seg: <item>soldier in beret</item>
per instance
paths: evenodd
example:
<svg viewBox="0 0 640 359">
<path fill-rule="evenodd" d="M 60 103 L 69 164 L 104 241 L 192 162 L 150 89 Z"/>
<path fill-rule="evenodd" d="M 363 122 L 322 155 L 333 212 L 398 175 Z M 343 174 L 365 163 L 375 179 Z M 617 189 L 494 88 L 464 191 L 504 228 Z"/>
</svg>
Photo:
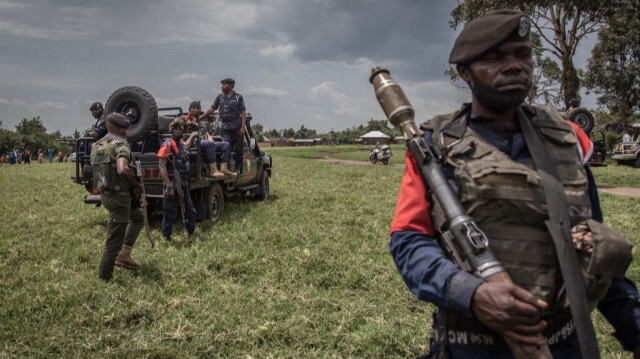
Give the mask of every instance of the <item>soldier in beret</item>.
<svg viewBox="0 0 640 359">
<path fill-rule="evenodd" d="M 234 173 L 240 174 L 242 171 L 246 117 L 246 108 L 243 96 L 234 91 L 235 84 L 235 80 L 230 78 L 221 79 L 221 88 L 222 92 L 216 98 L 211 106 L 200 119 L 205 118 L 218 109 L 221 122 L 222 136 L 225 141 L 230 144 L 232 150 L 235 154 L 234 158 L 235 162 Z"/>
<path fill-rule="evenodd" d="M 503 338 L 534 346 L 547 343 L 554 358 L 583 358 L 598 357 L 598 350 L 578 340 L 572 311 L 584 304 L 584 322 L 590 324 L 589 310 L 596 306 L 616 329 L 615 336 L 626 350 L 634 351 L 634 358 L 640 358 L 640 310 L 638 290 L 624 275 L 631 260 L 630 243 L 621 235 L 603 226 L 595 182 L 586 164 L 593 145 L 586 134 L 576 125 L 564 120 L 562 115 L 551 109 L 523 104 L 532 82 L 533 65 L 529 17 L 519 11 L 499 10 L 488 13 L 467 24 L 456 40 L 449 59 L 471 90 L 472 99 L 455 112 L 436 116 L 420 125 L 426 142 L 434 153 L 440 156 L 443 170 L 467 213 L 489 237 L 489 247 L 512 279 L 513 283 L 487 282 L 463 270 L 450 259 L 435 240 L 448 229 L 442 210 L 433 199 L 411 152 L 406 153 L 406 167 L 391 228 L 390 250 L 398 269 L 406 284 L 418 299 L 433 303 L 439 308 L 434 317 L 429 358 L 513 358 Z M 557 238 L 564 238 L 575 247 L 558 257 Z M 604 263 L 600 269 L 592 265 L 581 273 L 577 258 L 590 263 Z M 559 232 L 546 223 L 556 223 L 560 217 L 566 219 Z M 605 242 L 616 247 L 615 251 L 594 245 Z M 578 276 L 565 279 L 572 270 L 577 270 Z M 574 282 L 579 290 L 567 293 Z"/>
<path fill-rule="evenodd" d="M 130 148 L 126 138 L 130 125 L 129 121 L 124 115 L 117 113 L 110 113 L 106 118 L 106 126 L 108 133 L 101 139 L 94 143 L 91 158 L 94 182 L 94 187 L 100 191 L 102 204 L 109 212 L 109 219 L 107 227 L 107 237 L 98 272 L 99 278 L 109 282 L 113 273 L 114 265 L 130 269 L 137 269 L 140 265 L 129 256 L 143 225 L 143 213 L 141 208 L 133 208 L 131 192 L 138 196 L 142 193 L 142 188 L 134 176 L 133 160 Z"/>
</svg>

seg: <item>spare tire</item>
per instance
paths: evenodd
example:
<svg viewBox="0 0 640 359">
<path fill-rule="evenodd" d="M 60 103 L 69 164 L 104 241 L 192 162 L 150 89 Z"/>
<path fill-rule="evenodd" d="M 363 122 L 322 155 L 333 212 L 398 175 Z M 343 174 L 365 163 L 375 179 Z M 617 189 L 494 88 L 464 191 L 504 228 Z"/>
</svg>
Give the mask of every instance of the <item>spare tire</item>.
<svg viewBox="0 0 640 359">
<path fill-rule="evenodd" d="M 567 112 L 566 116 L 568 120 L 577 124 L 581 128 L 588 134 L 590 133 L 594 126 L 594 117 L 592 113 L 585 108 L 581 107 L 580 108 L 576 108 Z"/>
<path fill-rule="evenodd" d="M 117 112 L 127 116 L 131 124 L 128 133 L 127 139 L 131 142 L 136 142 L 142 140 L 151 131 L 157 130 L 158 112 L 156 102 L 149 92 L 139 87 L 133 86 L 127 86 L 116 90 L 111 94 L 106 103 L 105 108 L 105 115 L 115 112 Z"/>
</svg>

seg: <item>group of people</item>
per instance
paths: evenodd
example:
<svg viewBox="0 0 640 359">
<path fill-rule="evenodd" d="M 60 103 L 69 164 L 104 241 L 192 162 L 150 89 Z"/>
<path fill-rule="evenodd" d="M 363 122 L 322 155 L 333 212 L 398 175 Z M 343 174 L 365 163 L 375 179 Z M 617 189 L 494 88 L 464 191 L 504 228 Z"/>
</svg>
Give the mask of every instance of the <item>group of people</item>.
<svg viewBox="0 0 640 359">
<path fill-rule="evenodd" d="M 24 150 L 12 149 L 6 154 L 2 154 L 0 157 L 0 164 L 6 163 L 13 164 L 20 164 L 24 162 L 26 164 L 31 164 L 32 154 L 30 148 L 26 147 Z M 36 157 L 37 162 L 41 164 L 44 162 L 44 152 L 42 149 L 38 149 Z M 49 163 L 52 163 L 54 159 L 54 152 L 51 148 L 47 150 L 48 155 L 48 159 Z M 59 162 L 63 162 L 63 161 L 66 156 L 60 151 L 58 155 Z"/>
<path fill-rule="evenodd" d="M 456 39 L 448 60 L 471 89 L 471 101 L 453 113 L 437 116 L 421 124 L 422 138 L 439 162 L 448 183 L 466 213 L 489 238 L 488 244 L 475 237 L 469 239 L 476 249 L 463 255 L 477 255 L 486 245 L 513 281 L 488 281 L 463 268 L 440 246 L 450 229 L 446 211 L 436 199 L 425 173 L 411 150 L 406 152 L 406 164 L 390 232 L 390 250 L 398 271 L 408 287 L 418 299 L 435 304 L 429 358 L 513 358 L 513 345 L 536 350 L 546 346 L 553 358 L 599 358 L 589 312 L 596 307 L 612 325 L 623 348 L 633 352 L 634 358 L 640 359 L 640 298 L 636 285 L 624 275 L 631 260 L 631 245 L 624 237 L 604 225 L 595 180 L 587 164 L 593 144 L 582 130 L 554 110 L 524 104 L 531 85 L 534 65 L 529 16 L 508 9 L 488 13 L 467 24 Z M 125 137 L 129 123 L 122 115 L 112 114 L 107 117 L 108 135 L 94 146 L 93 163 L 105 165 L 105 174 L 97 176 L 104 203 L 110 212 L 108 238 L 100 268 L 100 277 L 109 280 L 114 264 L 126 266 L 130 249 L 140 229 L 140 209 L 130 209 L 129 189 L 139 192 L 141 188 L 130 173 L 131 155 Z M 222 80 L 223 92 L 199 120 L 220 108 L 223 136 L 232 147 L 240 143 L 246 121 L 242 97 L 232 91 L 234 81 Z M 187 125 L 177 119 L 171 126 L 172 138 L 163 144 L 158 154 L 167 199 L 176 197 L 170 177 L 185 174 L 186 149 L 192 144 L 195 133 L 185 143 L 181 140 Z M 168 209 L 163 221 L 163 235 L 169 236 L 171 217 L 175 218 L 175 210 Z M 236 165 L 241 162 L 241 149 L 236 148 Z M 195 120 L 197 114 L 190 111 L 187 121 Z M 193 232 L 195 222 L 189 222 L 186 230 Z M 99 160 L 103 153 L 112 160 Z M 171 156 L 176 165 L 168 166 Z"/>
<path fill-rule="evenodd" d="M 246 109 L 243 97 L 234 91 L 235 81 L 229 77 L 221 81 L 222 93 L 218 95 L 209 109 L 202 114 L 200 101 L 190 102 L 188 113 L 173 120 L 169 126 L 170 136 L 161 144 L 157 154 L 159 162 L 159 172 L 163 182 L 163 210 L 162 233 L 164 240 L 170 241 L 173 225 L 178 216 L 180 206 L 184 206 L 184 220 L 187 233 L 189 237 L 195 230 L 196 210 L 190 197 L 187 178 L 189 149 L 197 145 L 208 165 L 208 177 L 215 180 L 226 178 L 236 179 L 242 170 L 246 116 Z M 137 269 L 139 264 L 129 256 L 144 222 L 142 209 L 135 205 L 134 197 L 140 195 L 143 189 L 134 176 L 132 151 L 127 139 L 127 135 L 130 123 L 126 116 L 118 113 L 112 113 L 105 116 L 103 104 L 96 102 L 89 108 L 96 122 L 90 135 L 97 141 L 89 149 L 94 179 L 94 187 L 100 191 L 102 203 L 109 212 L 109 220 L 107 228 L 107 237 L 98 272 L 99 278 L 107 281 L 111 279 L 115 265 L 128 269 Z M 215 141 L 210 132 L 201 128 L 212 113 L 218 111 L 224 141 Z M 229 167 L 231 150 L 235 151 L 235 167 L 232 172 Z M 220 168 L 218 168 L 217 153 L 220 153 Z M 182 138 L 189 132 L 186 142 Z M 196 142 L 200 133 L 204 135 Z M 182 192 L 182 198 L 177 195 Z"/>
</svg>

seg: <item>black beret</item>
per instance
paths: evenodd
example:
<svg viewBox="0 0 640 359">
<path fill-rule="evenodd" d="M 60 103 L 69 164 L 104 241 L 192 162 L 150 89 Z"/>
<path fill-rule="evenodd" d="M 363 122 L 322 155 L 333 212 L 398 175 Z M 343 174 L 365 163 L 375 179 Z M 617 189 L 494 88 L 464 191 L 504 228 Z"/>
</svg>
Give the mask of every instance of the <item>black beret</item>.
<svg viewBox="0 0 640 359">
<path fill-rule="evenodd" d="M 106 120 L 120 128 L 129 128 L 130 126 L 130 122 L 127 117 L 119 113 L 114 112 L 106 116 Z"/>
<path fill-rule="evenodd" d="M 225 84 L 225 83 L 233 85 L 235 84 L 235 80 L 231 78 L 226 78 L 222 80 L 221 79 L 221 84 Z"/>
<path fill-rule="evenodd" d="M 449 62 L 453 64 L 465 64 L 470 62 L 500 44 L 506 41 L 521 41 L 529 38 L 530 30 L 530 18 L 525 14 L 518 11 L 504 9 L 490 12 L 468 23 L 457 38 L 449 57 Z"/>
<path fill-rule="evenodd" d="M 90 107 L 90 111 L 94 111 L 94 110 L 103 108 L 103 107 L 102 103 L 98 102 L 94 102 Z"/>
<path fill-rule="evenodd" d="M 196 108 L 201 108 L 201 104 L 200 101 L 194 101 L 190 103 L 189 108 L 189 109 Z"/>
</svg>

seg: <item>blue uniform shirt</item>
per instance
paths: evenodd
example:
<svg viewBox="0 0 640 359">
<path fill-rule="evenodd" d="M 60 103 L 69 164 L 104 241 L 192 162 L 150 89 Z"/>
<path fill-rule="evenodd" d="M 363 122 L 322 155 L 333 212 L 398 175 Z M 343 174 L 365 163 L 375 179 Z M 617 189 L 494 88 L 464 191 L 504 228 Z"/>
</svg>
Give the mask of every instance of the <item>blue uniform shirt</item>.
<svg viewBox="0 0 640 359">
<path fill-rule="evenodd" d="M 94 127 L 94 131 L 98 134 L 98 138 L 102 138 L 103 136 L 107 134 L 106 122 L 104 114 L 99 118 L 98 118 Z"/>
<path fill-rule="evenodd" d="M 240 94 L 233 92 L 229 95 L 222 93 L 217 96 L 212 105 L 214 110 L 219 108 L 219 113 L 221 121 L 221 129 L 229 129 L 240 128 L 242 124 L 241 113 L 246 110 L 244 99 Z"/>
</svg>

